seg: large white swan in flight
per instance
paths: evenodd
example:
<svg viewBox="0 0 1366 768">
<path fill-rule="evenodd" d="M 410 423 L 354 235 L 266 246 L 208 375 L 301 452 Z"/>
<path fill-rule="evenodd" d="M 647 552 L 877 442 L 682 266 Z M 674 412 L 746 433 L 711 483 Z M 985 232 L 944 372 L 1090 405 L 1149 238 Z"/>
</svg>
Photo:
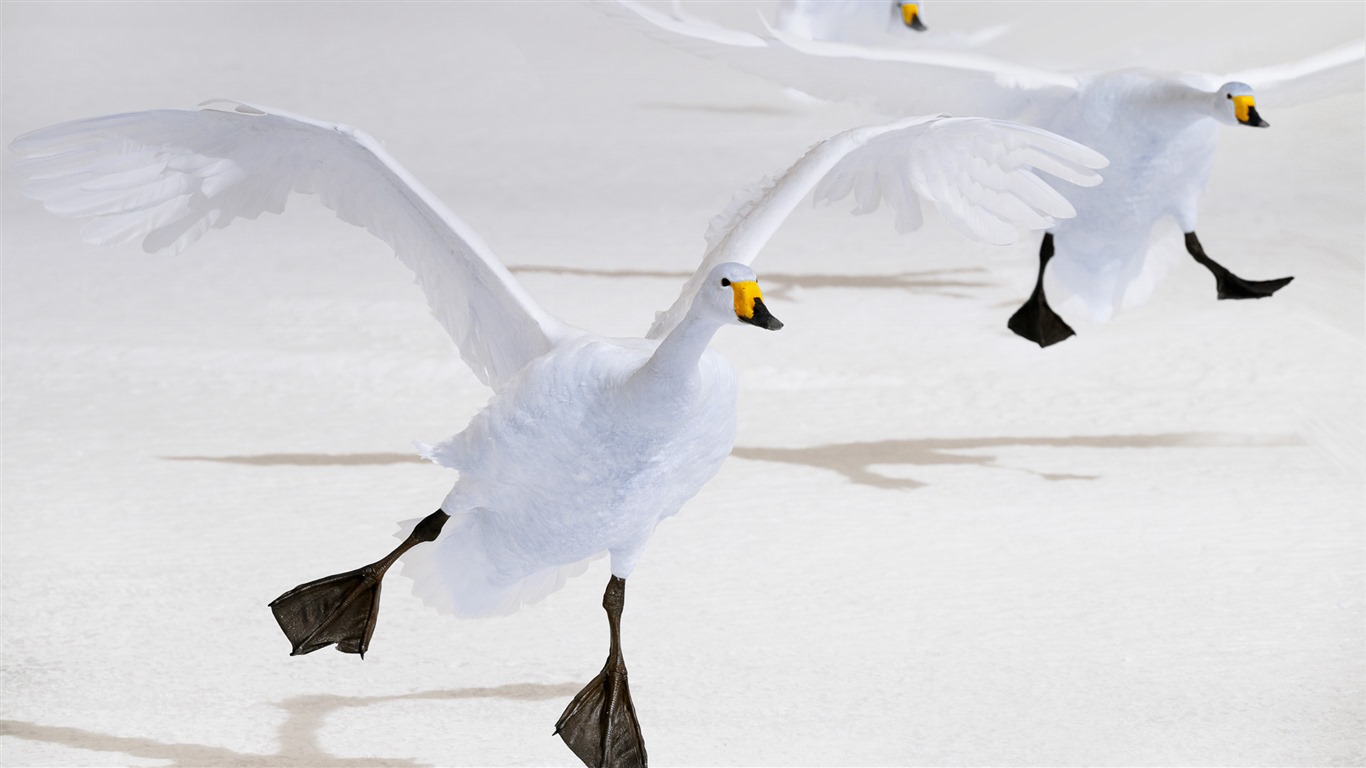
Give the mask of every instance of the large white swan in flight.
<svg viewBox="0 0 1366 768">
<path fill-rule="evenodd" d="M 412 271 L 435 317 L 450 334 L 462 358 L 494 395 L 461 433 L 429 450 L 429 458 L 460 473 L 442 503 L 387 557 L 363 568 L 299 585 L 271 603 L 296 655 L 335 644 L 342 652 L 365 653 L 377 620 L 380 581 L 391 564 L 421 542 L 436 541 L 406 554 L 404 572 L 423 601 L 465 617 L 502 614 L 546 596 L 604 552 L 610 554 L 612 575 L 603 597 L 612 635 L 604 672 L 571 701 L 556 729 L 587 765 L 644 765 L 646 752 L 627 687 L 618 631 L 626 584 L 658 522 L 674 514 L 716 473 L 733 446 L 736 429 L 737 374 L 708 344 L 722 326 L 781 328 L 764 303 L 750 263 L 797 204 L 824 178 L 823 195 L 835 200 L 854 188 L 865 207 L 883 197 L 898 207 L 903 225 L 913 225 L 919 202 L 929 203 L 968 234 L 1003 243 L 1020 227 L 1045 228 L 1073 212 L 1069 203 L 1035 174 L 1036 168 L 1079 184 L 1096 184 L 1103 158 L 1084 147 L 1036 129 L 983 119 L 916 118 L 842 133 L 816 145 L 785 172 L 744 192 L 711 224 L 706 255 L 672 308 L 660 313 L 644 338 L 607 338 L 570 326 L 539 307 L 469 227 L 446 208 L 368 135 L 350 127 L 233 102 L 206 109 L 146 111 L 77 121 L 34 131 L 13 141 L 28 194 L 59 215 L 91 218 L 83 233 L 89 243 L 141 242 L 146 251 L 182 251 L 211 229 L 266 212 L 281 212 L 291 192 L 313 192 L 343 220 L 364 227 L 387 243 Z"/>
<path fill-rule="evenodd" d="M 1210 175 L 1220 126 L 1267 128 L 1257 107 L 1285 107 L 1362 90 L 1366 43 L 1358 42 L 1287 64 L 1222 75 L 1131 69 L 1085 73 L 1065 73 L 1033 68 L 982 55 L 955 51 L 870 47 L 818 40 L 772 28 L 763 36 L 691 20 L 670 19 L 636 2 L 596 3 L 601 10 L 655 38 L 822 99 L 852 101 L 893 116 L 938 111 L 1018 121 L 1043 128 L 1096 149 L 1111 159 L 1104 184 L 1069 195 L 1079 213 L 1043 235 L 1035 292 L 1007 322 L 1012 331 L 1045 347 L 1074 335 L 1071 327 L 1048 305 L 1043 286 L 1044 269 L 1059 288 L 1080 299 L 1095 318 L 1104 320 L 1124 305 L 1144 300 L 1161 274 L 1148 257 L 1154 225 L 1169 216 L 1183 229 L 1187 253 L 1213 274 L 1219 299 L 1252 299 L 1270 296 L 1293 279 L 1243 280 L 1209 256 L 1197 236 L 1198 204 Z"/>
</svg>

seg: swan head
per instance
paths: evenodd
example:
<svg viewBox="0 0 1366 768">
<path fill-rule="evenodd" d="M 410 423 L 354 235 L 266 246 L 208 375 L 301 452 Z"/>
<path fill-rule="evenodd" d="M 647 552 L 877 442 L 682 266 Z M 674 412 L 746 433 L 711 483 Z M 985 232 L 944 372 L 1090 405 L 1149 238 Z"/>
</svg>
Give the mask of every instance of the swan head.
<svg viewBox="0 0 1366 768">
<path fill-rule="evenodd" d="M 919 14 L 919 3 L 913 2 L 906 2 L 899 0 L 895 3 L 895 7 L 900 16 L 902 23 L 909 28 L 918 31 L 926 31 L 927 27 L 921 20 Z"/>
<path fill-rule="evenodd" d="M 1216 119 L 1228 124 L 1265 128 L 1270 126 L 1257 112 L 1252 88 L 1247 84 L 1239 82 L 1230 82 L 1223 85 L 1214 96 L 1214 110 Z"/>
<path fill-rule="evenodd" d="M 696 296 L 694 302 L 694 311 L 698 311 L 722 324 L 747 324 L 770 330 L 777 330 L 783 327 L 783 323 L 773 316 L 764 305 L 755 274 L 749 267 L 738 263 L 724 263 L 712 269 Z"/>
</svg>

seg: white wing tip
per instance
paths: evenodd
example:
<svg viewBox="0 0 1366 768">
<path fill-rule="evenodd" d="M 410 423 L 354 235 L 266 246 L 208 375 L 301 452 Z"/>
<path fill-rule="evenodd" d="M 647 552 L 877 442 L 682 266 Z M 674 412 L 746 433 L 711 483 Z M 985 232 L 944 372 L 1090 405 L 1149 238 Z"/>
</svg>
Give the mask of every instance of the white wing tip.
<svg viewBox="0 0 1366 768">
<path fill-rule="evenodd" d="M 269 114 L 266 110 L 241 102 L 232 99 L 216 98 L 199 103 L 196 108 L 218 111 L 232 112 L 243 114 L 261 116 Z"/>
<path fill-rule="evenodd" d="M 1073 142 L 1078 149 L 1079 163 L 1085 167 L 1097 170 L 1108 167 L 1110 164 L 1108 157 L 1093 149 L 1087 146 Z M 1098 173 L 1096 178 L 1099 179 Z"/>
</svg>

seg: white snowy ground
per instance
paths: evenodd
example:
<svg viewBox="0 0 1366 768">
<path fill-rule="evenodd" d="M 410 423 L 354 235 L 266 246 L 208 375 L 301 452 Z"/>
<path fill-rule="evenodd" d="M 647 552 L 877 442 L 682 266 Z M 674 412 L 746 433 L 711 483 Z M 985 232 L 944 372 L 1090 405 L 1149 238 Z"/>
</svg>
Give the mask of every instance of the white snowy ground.
<svg viewBox="0 0 1366 768">
<path fill-rule="evenodd" d="M 659 530 L 628 591 L 624 645 L 650 754 L 657 765 L 1361 764 L 1365 760 L 1363 574 L 1363 96 L 1357 93 L 1295 110 L 1265 111 L 1270 131 L 1225 130 L 1199 233 L 1211 254 L 1252 279 L 1294 274 L 1296 282 L 1267 302 L 1216 302 L 1211 278 L 1164 239 L 1174 269 L 1150 304 L 1044 352 L 1008 333 L 1004 321 L 1033 283 L 1035 238 L 1003 250 L 969 244 L 939 225 L 899 238 L 883 215 L 857 220 L 841 210 L 798 210 L 756 264 L 783 332 L 724 331 L 717 340 L 743 373 L 737 454 L 703 493 Z M 325 651 L 293 659 L 265 603 L 298 582 L 360 565 L 389 549 L 395 522 L 435 509 L 453 477 L 411 458 L 410 442 L 454 433 L 486 399 L 385 247 L 311 203 L 214 234 L 179 259 L 80 245 L 76 227 L 20 197 L 6 158 L 3 205 L 3 761 L 4 765 L 574 765 L 551 727 L 572 694 L 598 671 L 606 652 L 605 561 L 545 602 L 506 619 L 462 622 L 427 611 L 393 578 L 367 659 Z M 737 189 L 789 163 L 814 140 L 880 118 L 851 107 L 796 105 L 770 84 L 670 49 L 574 4 L 3 3 L 3 140 L 59 120 L 232 97 L 353 124 L 372 132 L 480 233 L 549 309 L 577 325 L 622 335 L 642 333 L 699 258 L 706 222 Z M 931 28 L 974 29 L 1008 20 L 1016 25 L 992 50 L 1045 65 L 1235 69 L 1281 61 L 1362 35 L 1362 4 L 1145 4 L 927 4 Z M 752 8 L 730 5 L 701 9 L 730 23 L 753 24 Z"/>
</svg>

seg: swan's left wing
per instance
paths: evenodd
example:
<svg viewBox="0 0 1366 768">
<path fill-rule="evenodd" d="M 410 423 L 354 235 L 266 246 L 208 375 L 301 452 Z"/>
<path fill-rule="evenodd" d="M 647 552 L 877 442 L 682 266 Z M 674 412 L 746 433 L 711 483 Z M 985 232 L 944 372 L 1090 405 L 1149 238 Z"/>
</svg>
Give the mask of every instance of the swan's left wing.
<svg viewBox="0 0 1366 768">
<path fill-rule="evenodd" d="M 707 235 L 708 251 L 673 306 L 658 315 L 648 337 L 661 338 L 681 320 L 702 280 L 716 264 L 728 262 L 750 263 L 800 201 L 813 190 L 816 201 L 830 203 L 854 194 L 857 213 L 872 212 L 884 201 L 895 211 L 897 230 L 910 231 L 922 224 L 921 203 L 926 201 L 966 236 L 998 244 L 1013 243 L 1021 229 L 1036 230 L 1051 227 L 1056 221 L 1076 214 L 1064 196 L 1039 177 L 1039 171 L 1080 186 L 1093 186 L 1102 180 L 1095 170 L 1108 164 L 1103 156 L 1079 144 L 1037 128 L 997 120 L 934 116 L 903 119 L 892 123 L 846 131 L 817 144 L 787 170 L 737 194 L 731 204 L 712 220 Z"/>
<path fill-rule="evenodd" d="M 74 121 L 34 131 L 16 139 L 10 147 L 23 158 L 15 168 L 28 177 L 24 192 L 58 215 L 91 219 L 82 232 L 87 243 L 110 244 L 139 240 L 147 252 L 184 250 L 210 229 L 224 227 L 236 219 L 282 212 L 291 192 L 314 193 L 344 221 L 361 226 L 390 245 L 400 260 L 413 271 L 435 317 L 450 334 L 465 361 L 482 381 L 497 390 L 530 360 L 546 352 L 569 329 L 530 298 L 472 230 L 444 206 L 367 134 L 343 125 L 228 102 L 214 109 L 148 111 Z"/>
<path fill-rule="evenodd" d="M 1366 85 L 1366 41 L 1356 41 L 1297 61 L 1230 74 L 1223 80 L 1241 82 L 1253 86 L 1259 107 L 1288 107 L 1337 96 L 1361 92 Z"/>
</svg>

